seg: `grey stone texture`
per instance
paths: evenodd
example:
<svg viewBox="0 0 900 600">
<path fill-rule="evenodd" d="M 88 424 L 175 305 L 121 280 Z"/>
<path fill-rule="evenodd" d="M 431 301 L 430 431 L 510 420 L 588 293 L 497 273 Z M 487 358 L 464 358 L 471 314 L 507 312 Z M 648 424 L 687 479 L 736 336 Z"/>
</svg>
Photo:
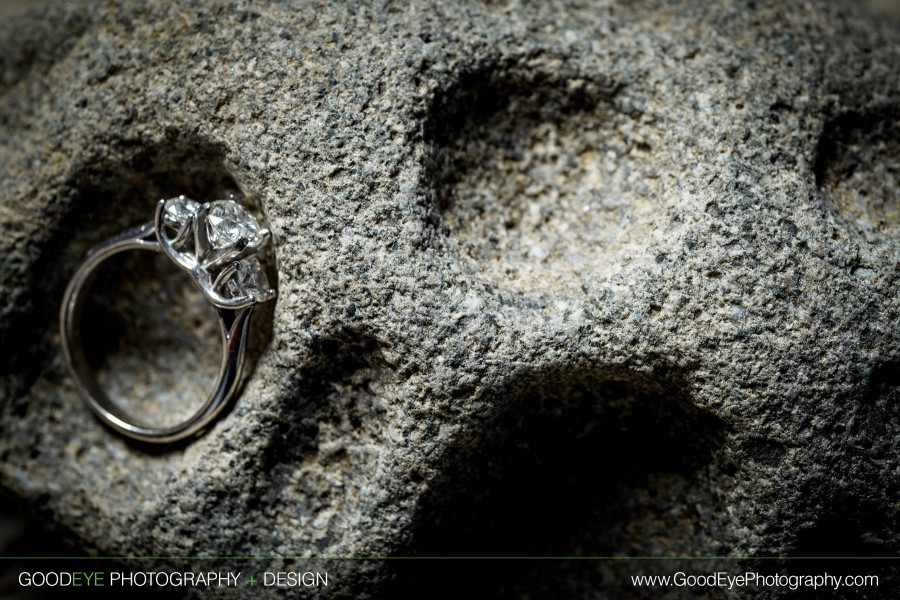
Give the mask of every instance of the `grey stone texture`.
<svg viewBox="0 0 900 600">
<path fill-rule="evenodd" d="M 436 555 L 655 556 L 899 555 L 900 533 L 900 27 L 849 1 L 686 2 L 310 2 L 126 0 L 51 4 L 4 18 L 0 34 L 0 486 L 88 553 L 102 555 L 319 557 Z M 268 222 L 276 238 L 278 301 L 258 314 L 251 375 L 233 409 L 196 441 L 161 450 L 128 443 L 99 424 L 79 398 L 59 353 L 57 315 L 64 286 L 89 247 L 124 228 L 150 219 L 157 199 L 182 194 L 205 201 L 233 192 Z M 156 423 L 184 417 L 208 391 L 220 356 L 212 314 L 183 273 L 141 255 L 113 263 L 98 281 L 83 329 L 100 378 L 110 394 Z M 490 596 L 581 597 L 596 589 L 656 597 L 624 583 L 636 564 L 596 561 L 511 564 Z M 325 560 L 333 581 L 322 597 L 366 597 L 414 589 L 426 570 L 401 562 Z M 288 564 L 274 558 L 249 563 L 258 571 Z M 671 572 L 671 564 L 641 563 L 641 572 Z"/>
</svg>

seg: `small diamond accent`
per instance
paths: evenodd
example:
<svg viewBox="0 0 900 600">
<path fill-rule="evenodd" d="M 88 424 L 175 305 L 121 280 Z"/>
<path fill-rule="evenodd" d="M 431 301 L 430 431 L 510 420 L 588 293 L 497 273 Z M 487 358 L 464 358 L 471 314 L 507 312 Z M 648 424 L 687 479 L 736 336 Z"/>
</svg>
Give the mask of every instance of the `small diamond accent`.
<svg viewBox="0 0 900 600">
<path fill-rule="evenodd" d="M 207 223 L 208 237 L 213 248 L 218 250 L 232 247 L 242 238 L 246 239 L 249 247 L 256 247 L 261 241 L 261 229 L 257 220 L 252 214 L 236 202 L 232 200 L 220 200 L 211 203 Z"/>
<path fill-rule="evenodd" d="M 255 298 L 263 296 L 270 288 L 268 280 L 259 262 L 255 257 L 254 257 L 237 262 L 237 272 L 226 284 L 230 293 L 235 297 L 240 296 L 245 294 Z"/>
<path fill-rule="evenodd" d="M 177 229 L 184 225 L 190 217 L 196 213 L 200 206 L 198 202 L 184 196 L 180 196 L 166 201 L 164 213 L 165 213 L 165 220 L 167 224 Z"/>
</svg>

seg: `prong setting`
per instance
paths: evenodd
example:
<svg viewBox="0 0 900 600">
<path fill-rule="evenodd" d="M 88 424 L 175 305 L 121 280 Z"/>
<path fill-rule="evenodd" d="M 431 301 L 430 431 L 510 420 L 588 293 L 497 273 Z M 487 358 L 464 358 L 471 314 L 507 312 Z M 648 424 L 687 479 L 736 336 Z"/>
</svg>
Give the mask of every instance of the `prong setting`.
<svg viewBox="0 0 900 600">
<path fill-rule="evenodd" d="M 201 263 L 206 261 L 212 250 L 211 244 L 208 235 L 208 216 L 210 208 L 210 203 L 205 203 L 199 207 L 194 218 L 193 226 L 193 230 L 195 249 L 195 255 Z"/>
<path fill-rule="evenodd" d="M 183 196 L 159 201 L 155 223 L 157 237 L 164 251 L 183 269 L 190 272 L 206 297 L 217 307 L 236 309 L 275 299 L 276 293 L 270 285 L 258 257 L 270 246 L 272 237 L 269 229 L 261 227 L 255 216 L 231 197 L 201 204 Z"/>
</svg>

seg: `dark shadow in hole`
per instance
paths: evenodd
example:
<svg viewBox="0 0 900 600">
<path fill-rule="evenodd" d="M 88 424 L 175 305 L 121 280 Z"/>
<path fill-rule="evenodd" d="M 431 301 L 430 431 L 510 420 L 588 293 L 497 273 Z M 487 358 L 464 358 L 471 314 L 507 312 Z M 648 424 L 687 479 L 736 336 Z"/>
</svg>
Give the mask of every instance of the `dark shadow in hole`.
<svg viewBox="0 0 900 600">
<path fill-rule="evenodd" d="M 787 448 L 783 443 L 762 437 L 754 436 L 749 436 L 741 445 L 741 449 L 746 459 L 751 462 L 767 466 L 773 468 L 777 467 L 782 463 L 787 452 Z"/>
<path fill-rule="evenodd" d="M 54 577 L 54 573 L 82 573 L 81 587 L 86 587 L 85 576 L 99 571 L 103 573 L 104 587 L 92 587 L 91 598 L 121 598 L 121 591 L 110 585 L 109 573 L 115 571 L 126 572 L 159 570 L 164 566 L 160 561 L 119 559 L 102 560 L 102 567 L 97 563 L 96 548 L 84 548 L 78 544 L 79 534 L 54 523 L 53 512 L 48 506 L 50 500 L 47 495 L 41 495 L 28 501 L 9 495 L 0 489 L 0 559 L 0 599 L 40 600 L 58 598 L 60 589 L 72 589 L 45 585 L 24 586 L 19 583 L 19 577 L 26 572 L 40 582 L 42 576 Z M 167 598 L 175 600 L 186 597 L 187 590 L 173 587 L 167 590 L 159 589 L 136 588 L 129 594 L 129 598 Z M 166 565 L 170 571 L 179 570 L 179 565 Z"/>
<path fill-rule="evenodd" d="M 243 195 L 225 163 L 226 150 L 223 145 L 201 137 L 170 130 L 163 141 L 143 144 L 135 141 L 123 142 L 86 160 L 73 173 L 58 194 L 71 196 L 66 200 L 66 211 L 55 227 L 55 233 L 40 248 L 40 253 L 34 264 L 32 304 L 2 333 L 4 354 L 1 372 L 26 373 L 30 383 L 60 349 L 52 342 L 58 329 L 58 314 L 65 286 L 88 250 L 98 243 L 133 226 L 153 220 L 158 199 L 184 194 L 202 202 L 224 197 L 230 193 L 259 214 L 259 206 Z M 271 303 L 257 308 L 254 315 L 254 332 L 245 372 L 252 372 L 254 356 L 262 338 L 268 339 L 271 333 L 273 308 Z M 138 287 L 140 282 L 121 281 L 123 288 Z M 266 274 L 277 287 L 276 273 L 271 268 Z M 91 294 L 104 292 L 92 287 Z M 183 272 L 176 274 L 186 278 L 191 277 Z"/>
<path fill-rule="evenodd" d="M 870 377 L 867 391 L 864 399 L 867 404 L 874 405 L 883 405 L 885 409 L 893 411 L 894 418 L 900 416 L 900 359 L 879 364 L 873 371 Z"/>
<path fill-rule="evenodd" d="M 891 182 L 900 176 L 900 106 L 886 106 L 866 113 L 848 112 L 826 123 L 817 145 L 814 167 L 815 182 L 825 198 L 850 226 L 871 239 L 871 233 L 895 234 L 900 226 L 900 197 Z"/>
<path fill-rule="evenodd" d="M 480 425 L 476 439 L 463 441 L 448 453 L 444 480 L 434 483 L 420 505 L 412 543 L 403 553 L 424 556 L 621 556 L 708 555 L 726 551 L 716 533 L 714 494 L 704 470 L 710 467 L 725 432 L 721 421 L 687 403 L 678 380 L 602 370 L 564 370 L 525 378 L 493 392 L 498 402 L 511 401 L 499 417 Z M 509 571 L 511 580 L 495 581 L 497 594 L 511 594 L 546 584 L 551 572 L 564 579 L 580 567 L 561 562 L 539 568 L 527 563 Z M 420 564 L 405 568 L 397 565 L 397 593 L 413 590 L 436 572 Z M 613 562 L 593 569 L 593 577 L 603 577 L 602 572 L 619 569 Z M 438 560 L 434 569 L 445 568 Z M 571 582 L 589 586 L 590 581 Z M 694 510 L 699 503 L 705 511 Z"/>
<path fill-rule="evenodd" d="M 884 127 L 897 121 L 900 116 L 900 110 L 896 107 L 885 107 L 870 113 L 848 112 L 833 119 L 825 125 L 817 146 L 814 168 L 817 186 L 822 187 L 831 177 L 845 177 L 851 175 L 860 164 L 858 151 L 853 145 L 868 141 L 890 141 L 885 136 L 889 134 L 890 127 Z"/>
<path fill-rule="evenodd" d="M 747 566 L 749 570 L 761 573 L 782 573 L 786 575 L 820 575 L 824 573 L 839 574 L 842 578 L 852 575 L 878 577 L 878 585 L 845 585 L 836 591 L 832 588 L 825 591 L 801 588 L 794 593 L 775 597 L 806 598 L 869 598 L 892 597 L 891 593 L 879 595 L 878 590 L 895 589 L 900 582 L 900 566 L 896 560 L 884 560 L 900 556 L 896 547 L 896 525 L 893 531 L 885 531 L 884 497 L 879 493 L 868 490 L 842 490 L 819 481 L 799 496 L 816 505 L 808 507 L 794 507 L 793 513 L 817 515 L 816 522 L 807 528 L 799 530 L 787 555 L 793 560 L 777 561 L 750 561 Z"/>
<path fill-rule="evenodd" d="M 799 532 L 791 552 L 791 556 L 826 557 L 841 556 L 858 557 L 897 556 L 898 552 L 891 543 L 880 542 L 869 535 L 873 528 L 873 521 L 880 521 L 882 509 L 878 504 L 838 491 L 828 491 L 815 496 L 827 496 L 823 506 L 814 512 L 820 516 L 813 526 Z"/>
</svg>

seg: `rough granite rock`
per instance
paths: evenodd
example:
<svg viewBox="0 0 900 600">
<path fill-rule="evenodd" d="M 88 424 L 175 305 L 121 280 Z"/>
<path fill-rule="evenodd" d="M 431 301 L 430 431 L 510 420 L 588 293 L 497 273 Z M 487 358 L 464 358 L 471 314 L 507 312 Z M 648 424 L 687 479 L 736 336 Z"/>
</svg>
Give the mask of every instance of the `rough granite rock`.
<svg viewBox="0 0 900 600">
<path fill-rule="evenodd" d="M 486 555 L 567 556 L 898 556 L 900 540 L 900 28 L 846 1 L 588 2 L 373 3 L 127 0 L 53 4 L 3 20 L 0 37 L 0 486 L 92 554 L 124 556 L 267 556 L 251 569 L 292 568 L 278 557 Z M 206 201 L 234 192 L 269 222 L 276 239 L 278 300 L 259 316 L 254 370 L 234 408 L 197 441 L 162 451 L 129 444 L 100 425 L 78 397 L 58 351 L 57 313 L 64 286 L 88 247 L 151 216 L 157 198 L 183 194 Z M 103 385 L 160 422 L 190 413 L 210 385 L 220 353 L 210 311 L 183 276 L 161 261 L 121 260 L 104 272 L 85 326 Z M 657 595 L 628 585 L 627 574 L 671 572 L 671 563 L 559 562 L 509 564 L 495 571 L 494 597 L 585 597 L 592 592 Z M 414 590 L 439 563 L 324 560 L 333 582 L 321 596 L 358 598 Z M 878 567 L 886 577 L 897 574 L 895 561 Z M 758 596 L 781 596 L 790 590 L 756 590 Z M 439 588 L 468 582 L 443 576 Z"/>
</svg>

